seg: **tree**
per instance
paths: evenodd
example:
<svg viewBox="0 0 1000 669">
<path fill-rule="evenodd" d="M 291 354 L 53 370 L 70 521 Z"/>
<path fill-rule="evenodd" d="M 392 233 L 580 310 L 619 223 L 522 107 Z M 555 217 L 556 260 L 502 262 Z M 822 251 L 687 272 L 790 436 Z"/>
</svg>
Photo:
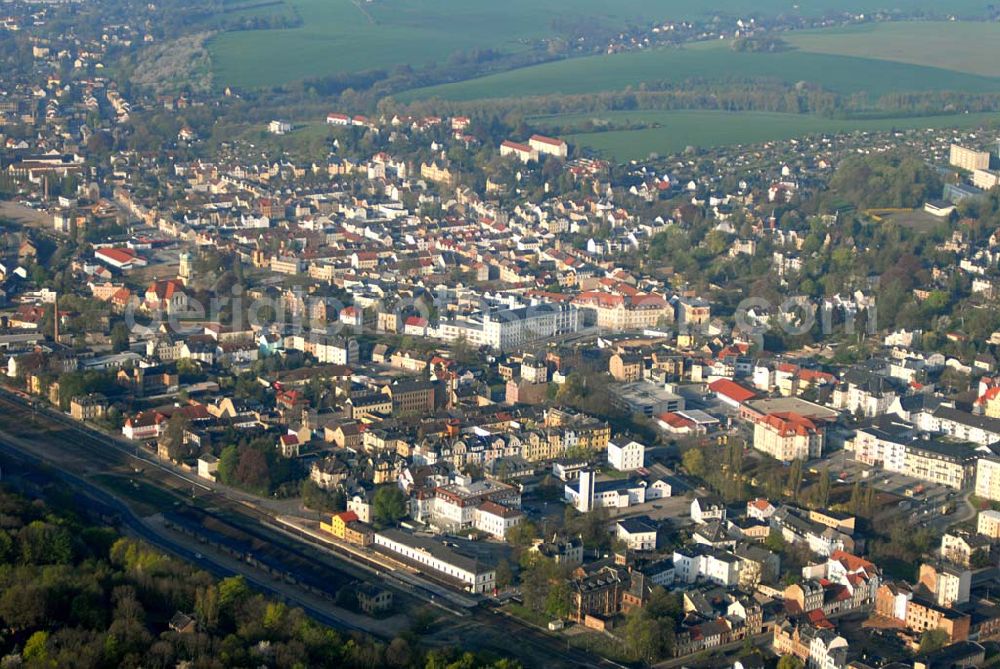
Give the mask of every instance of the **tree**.
<svg viewBox="0 0 1000 669">
<path fill-rule="evenodd" d="M 798 501 L 801 487 L 802 479 L 803 463 L 802 459 L 795 459 L 790 466 L 787 486 L 793 500 Z"/>
<path fill-rule="evenodd" d="M 190 420 L 180 412 L 176 412 L 168 421 L 164 431 L 160 438 L 160 444 L 166 448 L 169 458 L 175 462 L 179 462 L 191 456 L 192 450 L 189 445 L 185 443 L 184 435 L 190 425 Z"/>
<path fill-rule="evenodd" d="M 973 552 L 970 558 L 970 566 L 975 569 L 985 568 L 992 566 L 992 561 L 991 561 L 988 549 L 983 548 Z"/>
<path fill-rule="evenodd" d="M 343 491 L 339 487 L 333 491 L 328 491 L 321 488 L 311 479 L 305 478 L 300 485 L 300 495 L 304 506 L 317 511 L 332 513 L 344 511 L 346 503 L 346 497 Z"/>
<path fill-rule="evenodd" d="M 35 520 L 20 530 L 17 537 L 20 548 L 21 559 L 26 564 L 67 564 L 71 562 L 73 555 L 73 539 L 68 530 L 63 527 L 39 520 Z"/>
<path fill-rule="evenodd" d="M 234 474 L 236 484 L 249 490 L 265 492 L 270 488 L 270 474 L 267 459 L 263 452 L 257 448 L 247 446 L 240 449 L 238 462 Z"/>
<path fill-rule="evenodd" d="M 661 627 L 658 622 L 649 616 L 640 607 L 631 611 L 627 617 L 626 625 L 624 634 L 626 647 L 632 656 L 649 664 L 659 659 L 662 647 Z"/>
<path fill-rule="evenodd" d="M 219 623 L 220 597 L 217 587 L 212 585 L 196 589 L 195 610 L 196 617 L 203 630 L 213 630 Z"/>
<path fill-rule="evenodd" d="M 117 322 L 111 330 L 111 340 L 112 350 L 116 352 L 128 351 L 130 342 L 130 335 L 128 327 L 122 322 Z"/>
<path fill-rule="evenodd" d="M 682 457 L 683 466 L 691 475 L 699 478 L 703 478 L 706 472 L 706 468 L 704 454 L 699 448 L 695 447 L 685 452 Z"/>
<path fill-rule="evenodd" d="M 924 632 L 920 639 L 919 653 L 922 654 L 930 653 L 943 647 L 949 642 L 949 636 L 947 632 L 941 629 L 932 629 Z"/>
<path fill-rule="evenodd" d="M 816 503 L 819 508 L 824 509 L 828 506 L 829 502 L 830 486 L 831 488 L 829 468 L 825 466 L 820 473 L 819 488 Z"/>
<path fill-rule="evenodd" d="M 863 490 L 860 481 L 856 481 L 853 486 L 851 496 L 848 505 L 851 513 L 856 515 L 860 513 L 862 502 L 863 504 Z"/>
<path fill-rule="evenodd" d="M 683 616 L 683 599 L 679 592 L 669 592 L 662 586 L 654 586 L 650 592 L 647 604 L 645 608 L 648 614 L 654 618 L 658 619 L 669 618 L 676 620 Z"/>
<path fill-rule="evenodd" d="M 839 165 L 829 184 L 830 196 L 847 200 L 860 209 L 883 207 L 916 207 L 928 198 L 940 193 L 942 186 L 940 179 L 931 166 L 917 156 L 901 153 L 887 153 L 869 156 L 848 158 Z"/>
<path fill-rule="evenodd" d="M 559 619 L 566 618 L 572 610 L 572 595 L 568 583 L 564 580 L 560 580 L 549 588 L 545 601 L 545 609 L 546 613 L 554 618 Z"/>
<path fill-rule="evenodd" d="M 36 663 L 41 666 L 47 663 L 48 659 L 48 652 L 47 645 L 49 638 L 49 633 L 45 631 L 35 631 L 28 639 L 25 643 L 23 654 L 24 659 L 29 662 Z"/>
<path fill-rule="evenodd" d="M 509 562 L 505 559 L 500 559 L 496 566 L 496 585 L 500 588 L 505 588 L 509 586 L 513 583 L 513 571 Z"/>
<path fill-rule="evenodd" d="M 564 528 L 568 534 L 579 536 L 587 548 L 605 548 L 610 546 L 611 536 L 607 530 L 609 513 L 607 508 L 601 507 L 586 513 L 579 513 L 571 506 L 566 506 Z"/>
<path fill-rule="evenodd" d="M 0 563 L 7 563 L 11 558 L 13 556 L 14 544 L 13 540 L 9 533 L 3 530 L 0 530 Z"/>
<path fill-rule="evenodd" d="M 538 535 L 537 527 L 529 521 L 524 521 L 508 529 L 506 535 L 506 539 L 511 545 L 522 547 L 528 547 Z"/>
<path fill-rule="evenodd" d="M 385 659 L 390 666 L 399 667 L 405 667 L 410 665 L 412 654 L 412 650 L 408 642 L 401 638 L 395 638 L 386 649 Z"/>
<path fill-rule="evenodd" d="M 764 543 L 765 547 L 772 551 L 780 553 L 786 548 L 786 542 L 781 531 L 777 529 L 772 529 Z"/>
<path fill-rule="evenodd" d="M 380 487 L 376 492 L 373 499 L 373 513 L 376 521 L 384 525 L 394 524 L 407 515 L 407 501 L 402 491 L 396 486 L 391 484 Z"/>
<path fill-rule="evenodd" d="M 46 602 L 40 587 L 29 583 L 17 583 L 6 588 L 0 597 L 0 617 L 7 626 L 15 630 L 29 628 L 40 624 L 45 618 Z"/>
<path fill-rule="evenodd" d="M 780 658 L 776 669 L 804 669 L 804 664 L 800 659 L 793 655 L 785 655 Z"/>
<path fill-rule="evenodd" d="M 239 457 L 238 450 L 236 446 L 231 445 L 224 448 L 220 454 L 217 471 L 219 479 L 223 484 L 231 485 L 234 481 L 234 476 Z"/>
<path fill-rule="evenodd" d="M 247 598 L 251 595 L 251 591 L 243 576 L 234 576 L 223 579 L 218 586 L 220 608 L 229 609 L 233 607 Z"/>
</svg>

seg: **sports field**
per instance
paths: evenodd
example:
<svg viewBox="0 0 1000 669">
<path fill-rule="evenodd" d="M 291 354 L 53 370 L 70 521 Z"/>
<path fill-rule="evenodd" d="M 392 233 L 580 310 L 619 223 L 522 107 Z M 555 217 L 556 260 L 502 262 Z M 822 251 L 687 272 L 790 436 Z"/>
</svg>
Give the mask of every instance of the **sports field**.
<svg viewBox="0 0 1000 669">
<path fill-rule="evenodd" d="M 962 114 L 914 118 L 858 120 L 840 120 L 808 115 L 757 112 L 673 111 L 604 112 L 596 115 L 580 114 L 532 118 L 531 123 L 540 128 L 555 124 L 563 127 L 583 124 L 586 120 L 599 119 L 615 124 L 642 122 L 660 126 L 633 130 L 618 130 L 560 135 L 575 146 L 589 148 L 617 161 L 646 159 L 651 152 L 663 155 L 682 151 L 689 146 L 705 148 L 741 144 L 745 145 L 833 132 L 902 130 L 927 128 L 976 127 L 993 122 L 1000 124 L 1000 114 Z"/>
<path fill-rule="evenodd" d="M 987 3 L 983 0 L 952 0 L 944 10 L 939 0 L 796 0 L 714 0 L 710 3 L 681 0 L 619 0 L 613 4 L 594 0 L 508 0 L 502 3 L 430 0 L 283 0 L 283 4 L 261 7 L 261 13 L 298 13 L 304 25 L 291 29 L 241 31 L 221 33 L 209 45 L 215 65 L 215 79 L 220 85 L 253 86 L 273 85 L 334 73 L 393 67 L 404 64 L 419 67 L 431 61 L 441 61 L 457 50 L 492 48 L 506 52 L 524 48 L 524 42 L 555 35 L 555 22 L 571 19 L 615 28 L 688 18 L 704 18 L 719 14 L 732 16 L 815 15 L 831 11 L 863 11 L 878 8 L 918 9 L 938 13 L 945 11 L 961 16 L 983 17 Z"/>
<path fill-rule="evenodd" d="M 735 53 L 726 43 L 711 42 L 691 45 L 681 48 L 669 48 L 558 61 L 451 84 L 429 87 L 406 92 L 396 97 L 402 101 L 431 98 L 458 100 L 546 95 L 555 93 L 580 94 L 636 87 L 645 82 L 681 83 L 693 79 L 724 81 L 770 78 L 793 84 L 802 81 L 819 84 L 829 90 L 843 93 L 866 92 L 876 96 L 895 91 L 953 90 L 983 92 L 1000 90 L 1000 78 L 957 72 L 947 69 L 850 56 L 812 53 L 795 50 L 772 53 Z M 1000 41 L 1000 24 L 994 28 Z"/>
</svg>

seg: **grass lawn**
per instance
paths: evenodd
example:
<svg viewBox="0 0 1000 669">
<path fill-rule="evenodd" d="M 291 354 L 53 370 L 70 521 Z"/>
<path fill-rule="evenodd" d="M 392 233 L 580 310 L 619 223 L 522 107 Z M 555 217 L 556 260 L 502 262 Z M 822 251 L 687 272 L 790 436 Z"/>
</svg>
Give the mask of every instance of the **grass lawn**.
<svg viewBox="0 0 1000 669">
<path fill-rule="evenodd" d="M 522 605 L 514 603 L 509 603 L 503 607 L 506 612 L 513 616 L 532 624 L 545 629 L 552 618 L 542 613 L 538 613 Z"/>
<path fill-rule="evenodd" d="M 568 142 L 606 154 L 610 158 L 621 161 L 646 158 L 651 153 L 667 154 L 683 151 L 687 146 L 710 147 L 740 144 L 750 144 L 787 139 L 813 134 L 859 131 L 876 131 L 956 127 L 974 127 L 1000 121 L 1000 114 L 962 114 L 939 116 L 890 119 L 850 120 L 824 118 L 819 116 L 756 112 L 684 111 L 638 111 L 634 112 L 607 112 L 593 115 L 581 114 L 533 118 L 531 123 L 542 128 L 553 123 L 563 126 L 579 124 L 589 119 L 600 119 L 615 123 L 635 122 L 656 123 L 659 127 L 630 130 L 616 130 L 562 135 Z"/>
<path fill-rule="evenodd" d="M 225 126 L 218 126 L 213 132 L 212 142 L 215 147 L 225 141 L 231 141 L 235 138 L 251 143 L 261 152 L 278 153 L 285 152 L 296 160 L 311 162 L 324 160 L 330 150 L 329 141 L 351 130 L 328 125 L 323 121 L 303 122 L 295 121 L 291 132 L 281 135 L 276 135 L 269 132 L 266 124 L 229 124 Z"/>
<path fill-rule="evenodd" d="M 460 82 L 407 91 L 396 97 L 402 101 L 432 98 L 461 101 L 478 99 L 561 94 L 582 94 L 636 87 L 645 82 L 661 82 L 677 84 L 694 79 L 722 82 L 756 79 L 772 79 L 792 84 L 802 81 L 818 84 L 829 90 L 841 93 L 865 92 L 877 96 L 896 91 L 953 90 L 979 92 L 1000 91 L 1000 78 L 961 73 L 939 68 L 850 56 L 813 53 L 791 50 L 775 53 L 736 53 L 724 42 L 707 42 L 687 46 L 563 60 L 514 70 Z"/>
<path fill-rule="evenodd" d="M 632 25 L 649 26 L 659 22 L 689 18 L 708 18 L 719 14 L 731 17 L 754 15 L 817 15 L 832 11 L 902 8 L 954 13 L 959 16 L 982 17 L 986 6 L 981 0 L 953 0 L 944 10 L 938 0 L 889 0 L 889 4 L 867 0 L 813 0 L 805 3 L 792 0 L 716 0 L 711 3 L 693 3 L 682 0 L 621 0 L 611 4 L 594 0 L 510 0 L 504 3 L 472 3 L 449 0 L 285 0 L 280 4 L 253 8 L 254 3 L 229 3 L 230 12 L 265 15 L 298 13 L 304 25 L 291 29 L 226 32 L 209 42 L 217 84 L 247 87 L 273 85 L 334 73 L 394 67 L 403 63 L 418 67 L 433 61 L 441 61 L 457 50 L 490 48 L 508 52 L 522 48 L 527 41 L 556 35 L 554 21 L 570 19 L 617 29 Z"/>
<path fill-rule="evenodd" d="M 345 0 L 287 0 L 303 18 L 303 26 L 290 29 L 222 33 L 209 43 L 218 84 L 249 87 L 280 84 L 309 77 L 373 69 L 388 69 L 405 64 L 417 67 L 446 60 L 454 51 L 492 48 L 509 53 L 526 48 L 526 42 L 550 36 L 552 21 L 565 15 L 566 0 L 511 0 L 504 4 L 464 3 L 453 0 L 379 0 L 372 2 Z M 619 27 L 637 19 L 647 22 L 661 13 L 657 0 L 625 0 L 610 6 L 595 0 L 583 0 L 573 4 L 574 11 L 593 21 Z"/>
<path fill-rule="evenodd" d="M 134 510 L 142 515 L 149 515 L 170 507 L 178 501 L 177 497 L 136 477 L 126 477 L 109 474 L 101 474 L 93 477 L 94 481 L 99 485 L 120 498 L 124 498 Z"/>
<path fill-rule="evenodd" d="M 856 56 L 917 65 L 938 67 L 965 73 L 994 77 L 998 74 L 996 64 L 1000 58 L 1000 24 L 972 22 L 893 22 L 855 26 L 847 28 L 789 33 L 785 37 L 786 41 L 803 51 L 815 53 Z"/>
<path fill-rule="evenodd" d="M 622 644 L 599 632 L 587 631 L 567 637 L 570 645 L 599 655 L 616 662 L 631 663 L 636 659 L 626 652 Z"/>
</svg>

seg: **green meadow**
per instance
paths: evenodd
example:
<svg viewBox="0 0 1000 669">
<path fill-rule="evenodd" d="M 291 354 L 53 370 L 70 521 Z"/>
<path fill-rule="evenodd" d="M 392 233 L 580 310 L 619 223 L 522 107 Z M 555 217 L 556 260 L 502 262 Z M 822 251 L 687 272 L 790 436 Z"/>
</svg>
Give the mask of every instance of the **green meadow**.
<svg viewBox="0 0 1000 669">
<path fill-rule="evenodd" d="M 705 148 L 733 145 L 747 145 L 819 134 L 861 131 L 881 131 L 931 128 L 976 127 L 1000 121 L 1000 114 L 963 114 L 893 119 L 841 120 L 810 115 L 757 112 L 679 111 L 639 111 L 533 117 L 530 123 L 540 128 L 559 126 L 563 128 L 579 126 L 588 121 L 600 121 L 615 125 L 642 123 L 658 126 L 632 130 L 612 130 L 561 134 L 563 138 L 578 147 L 588 148 L 616 161 L 645 159 L 652 153 L 663 155 L 679 152 L 690 146 Z"/>
<path fill-rule="evenodd" d="M 1000 91 L 1000 78 L 971 74 L 933 67 L 851 56 L 815 53 L 793 50 L 774 53 L 742 53 L 733 51 L 726 43 L 711 42 L 687 46 L 563 60 L 515 70 L 455 83 L 412 90 L 397 96 L 402 101 L 433 98 L 461 101 L 491 98 L 534 96 L 553 94 L 582 94 L 636 87 L 645 82 L 665 82 L 677 84 L 693 79 L 717 81 L 757 79 L 772 79 L 790 83 L 811 82 L 840 93 L 865 92 L 875 96 L 895 91 L 951 90 L 956 91 Z M 996 26 L 997 38 L 1000 39 L 1000 26 Z"/>
<path fill-rule="evenodd" d="M 451 0 L 284 0 L 283 7 L 269 6 L 259 9 L 264 14 L 296 12 L 304 25 L 291 29 L 224 32 L 209 42 L 217 83 L 244 87 L 267 86 L 336 73 L 409 65 L 416 67 L 444 60 L 455 51 L 488 48 L 509 52 L 524 48 L 526 42 L 555 35 L 555 21 L 584 21 L 614 28 L 713 16 L 817 15 L 832 11 L 864 11 L 874 8 L 949 12 L 961 17 L 982 17 L 987 4 L 980 0 L 954 0 L 943 9 L 939 0 L 899 0 L 872 4 L 871 0 L 714 0 L 710 4 L 683 0 L 620 0 L 612 4 L 595 0 L 509 0 L 503 3 L 465 2 Z"/>
<path fill-rule="evenodd" d="M 1000 25 L 992 23 L 956 22 L 902 22 L 860 25 L 847 28 L 789 33 L 785 40 L 802 51 L 835 55 L 846 55 L 941 68 L 972 74 L 995 77 L 999 74 L 997 64 L 1000 59 Z"/>
</svg>

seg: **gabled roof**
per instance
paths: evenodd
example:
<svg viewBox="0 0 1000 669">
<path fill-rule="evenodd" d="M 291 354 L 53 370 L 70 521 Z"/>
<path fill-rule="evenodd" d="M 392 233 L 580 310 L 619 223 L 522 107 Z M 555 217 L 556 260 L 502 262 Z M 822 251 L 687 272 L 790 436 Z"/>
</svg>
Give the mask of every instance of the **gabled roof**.
<svg viewBox="0 0 1000 669">
<path fill-rule="evenodd" d="M 719 379 L 709 384 L 709 389 L 718 394 L 724 395 L 735 401 L 740 403 L 745 402 L 757 396 L 757 393 L 744 387 L 737 383 L 728 379 Z"/>
<path fill-rule="evenodd" d="M 529 141 L 533 141 L 546 144 L 553 146 L 559 147 L 566 146 L 566 142 L 558 139 L 540 135 L 536 134 L 530 137 Z"/>
<path fill-rule="evenodd" d="M 814 422 L 798 414 L 790 412 L 768 414 L 758 422 L 776 430 L 781 437 L 791 436 L 807 436 L 818 432 L 818 428 Z"/>
<path fill-rule="evenodd" d="M 333 517 L 341 519 L 345 523 L 358 521 L 359 519 L 358 515 L 353 511 L 345 511 L 334 515 L 336 516 Z"/>
<path fill-rule="evenodd" d="M 135 252 L 129 249 L 109 248 L 103 248 L 95 251 L 95 255 L 99 255 L 103 257 L 119 263 L 127 263 L 135 260 L 137 256 Z"/>
</svg>

